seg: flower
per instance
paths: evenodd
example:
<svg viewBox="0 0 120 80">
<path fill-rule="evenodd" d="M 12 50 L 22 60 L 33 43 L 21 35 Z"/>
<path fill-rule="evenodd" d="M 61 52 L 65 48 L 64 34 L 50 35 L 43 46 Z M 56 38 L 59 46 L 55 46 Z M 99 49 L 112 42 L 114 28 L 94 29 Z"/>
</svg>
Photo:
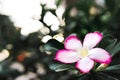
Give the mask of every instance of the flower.
<svg viewBox="0 0 120 80">
<path fill-rule="evenodd" d="M 39 31 L 40 29 L 44 27 L 44 25 L 38 20 L 41 18 L 42 8 L 40 5 L 41 0 L 0 0 L 0 14 L 8 16 L 13 23 L 16 28 L 21 28 L 21 33 L 23 36 L 27 36 L 31 33 Z"/>
<path fill-rule="evenodd" d="M 81 41 L 80 41 L 77 36 L 73 35 L 68 36 L 65 41 L 64 44 L 65 49 L 58 50 L 55 57 L 55 60 L 59 61 L 63 63 L 75 63 L 76 61 L 76 65 L 75 65 L 77 69 L 78 69 L 83 73 L 88 73 L 94 66 L 94 62 L 102 63 L 107 64 L 109 64 L 111 61 L 111 57 L 107 51 L 101 48 L 94 48 L 102 39 L 103 35 L 99 32 L 95 32 L 91 33 L 86 34 L 86 36 L 85 37 L 82 45 Z"/>
</svg>

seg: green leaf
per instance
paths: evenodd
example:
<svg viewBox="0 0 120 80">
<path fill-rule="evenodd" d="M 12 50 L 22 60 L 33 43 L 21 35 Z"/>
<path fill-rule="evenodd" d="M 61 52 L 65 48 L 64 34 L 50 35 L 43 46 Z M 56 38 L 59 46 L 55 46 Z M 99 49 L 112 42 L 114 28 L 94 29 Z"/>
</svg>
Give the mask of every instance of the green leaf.
<svg viewBox="0 0 120 80">
<path fill-rule="evenodd" d="M 82 76 L 78 79 L 81 80 L 88 80 L 88 76 L 86 75 Z"/>
<path fill-rule="evenodd" d="M 113 45 L 114 47 L 117 41 L 117 39 L 113 39 L 109 45 L 107 46 L 106 50 L 109 51 L 113 48 Z"/>
<path fill-rule="evenodd" d="M 76 68 L 71 65 L 61 64 L 51 64 L 49 67 L 50 69 L 55 71 L 56 72 L 57 72 L 68 70 L 72 70 Z"/>
<path fill-rule="evenodd" d="M 90 78 L 88 74 L 81 76 L 79 80 L 89 80 L 89 78 Z"/>
<path fill-rule="evenodd" d="M 120 47 L 120 42 L 117 42 L 117 40 L 113 35 L 108 34 L 104 35 L 104 38 L 103 38 L 101 46 L 104 48 L 106 49 L 104 50 L 106 50 L 112 55 L 110 56 L 114 56 L 119 50 L 120 52 L 120 48 L 119 45 Z M 106 45 L 107 45 L 107 46 L 106 47 Z"/>
<path fill-rule="evenodd" d="M 63 0 L 56 0 L 56 5 L 59 6 Z"/>
<path fill-rule="evenodd" d="M 113 56 L 118 52 L 120 51 L 120 42 L 119 42 L 109 51 L 112 56 Z"/>
<path fill-rule="evenodd" d="M 59 49 L 62 49 L 63 48 L 63 44 L 54 39 L 52 39 L 48 41 L 44 46 L 45 50 L 48 51 L 55 52 Z"/>
<path fill-rule="evenodd" d="M 105 0 L 106 6 L 109 11 L 112 12 L 115 10 L 116 4 L 116 0 Z"/>
<path fill-rule="evenodd" d="M 9 68 L 10 63 L 12 59 L 13 58 L 8 58 L 10 59 L 7 59 L 2 62 L 0 62 L 0 75 L 6 74 L 11 71 Z"/>
<path fill-rule="evenodd" d="M 105 73 L 100 72 L 96 74 L 97 78 L 97 80 L 120 80 L 116 78 Z"/>
<path fill-rule="evenodd" d="M 120 63 L 119 65 L 115 65 L 107 67 L 105 70 L 120 70 Z"/>
</svg>

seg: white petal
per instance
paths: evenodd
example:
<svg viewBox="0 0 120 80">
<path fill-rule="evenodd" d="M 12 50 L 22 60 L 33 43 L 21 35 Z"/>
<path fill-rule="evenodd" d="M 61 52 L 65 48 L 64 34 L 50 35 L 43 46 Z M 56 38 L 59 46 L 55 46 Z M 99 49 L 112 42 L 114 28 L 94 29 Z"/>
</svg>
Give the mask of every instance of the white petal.
<svg viewBox="0 0 120 80">
<path fill-rule="evenodd" d="M 92 69 L 94 65 L 94 61 L 87 57 L 86 57 L 82 59 L 77 62 L 76 67 L 77 68 L 83 73 L 87 73 Z"/>
<path fill-rule="evenodd" d="M 80 59 L 77 53 L 73 51 L 67 50 L 59 50 L 56 54 L 55 60 L 57 60 L 63 63 L 72 63 L 76 62 Z"/>
<path fill-rule="evenodd" d="M 83 44 L 83 46 L 89 48 L 87 49 L 92 49 L 94 47 L 100 42 L 102 38 L 102 34 L 98 32 L 93 32 L 95 33 L 89 33 L 85 36 Z"/>
<path fill-rule="evenodd" d="M 66 49 L 75 50 L 80 49 L 82 46 L 81 42 L 78 38 L 78 37 L 74 35 L 71 35 L 67 37 L 65 41 L 64 45 Z"/>
<path fill-rule="evenodd" d="M 109 53 L 103 49 L 99 48 L 95 48 L 90 50 L 88 55 L 89 57 L 90 58 L 96 61 L 96 62 L 109 64 L 111 61 L 111 57 Z"/>
</svg>

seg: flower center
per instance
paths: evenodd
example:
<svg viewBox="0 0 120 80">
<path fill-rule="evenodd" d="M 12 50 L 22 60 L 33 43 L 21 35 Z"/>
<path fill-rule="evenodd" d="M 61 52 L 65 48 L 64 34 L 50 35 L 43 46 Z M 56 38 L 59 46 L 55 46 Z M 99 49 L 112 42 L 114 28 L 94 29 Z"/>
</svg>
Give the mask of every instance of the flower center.
<svg viewBox="0 0 120 80">
<path fill-rule="evenodd" d="M 83 58 L 87 56 L 88 54 L 88 49 L 86 48 L 82 48 L 81 50 L 80 48 L 80 53 L 79 53 L 81 58 Z"/>
</svg>

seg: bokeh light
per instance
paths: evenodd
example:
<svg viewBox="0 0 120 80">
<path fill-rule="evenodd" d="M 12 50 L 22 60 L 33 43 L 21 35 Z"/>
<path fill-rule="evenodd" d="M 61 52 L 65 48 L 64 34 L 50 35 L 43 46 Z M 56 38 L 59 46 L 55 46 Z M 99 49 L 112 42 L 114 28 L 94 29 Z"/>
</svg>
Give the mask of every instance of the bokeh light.
<svg viewBox="0 0 120 80">
<path fill-rule="evenodd" d="M 7 49 L 3 49 L 1 53 L 0 51 L 0 62 L 1 62 L 9 57 L 10 54 L 8 50 Z"/>
</svg>

